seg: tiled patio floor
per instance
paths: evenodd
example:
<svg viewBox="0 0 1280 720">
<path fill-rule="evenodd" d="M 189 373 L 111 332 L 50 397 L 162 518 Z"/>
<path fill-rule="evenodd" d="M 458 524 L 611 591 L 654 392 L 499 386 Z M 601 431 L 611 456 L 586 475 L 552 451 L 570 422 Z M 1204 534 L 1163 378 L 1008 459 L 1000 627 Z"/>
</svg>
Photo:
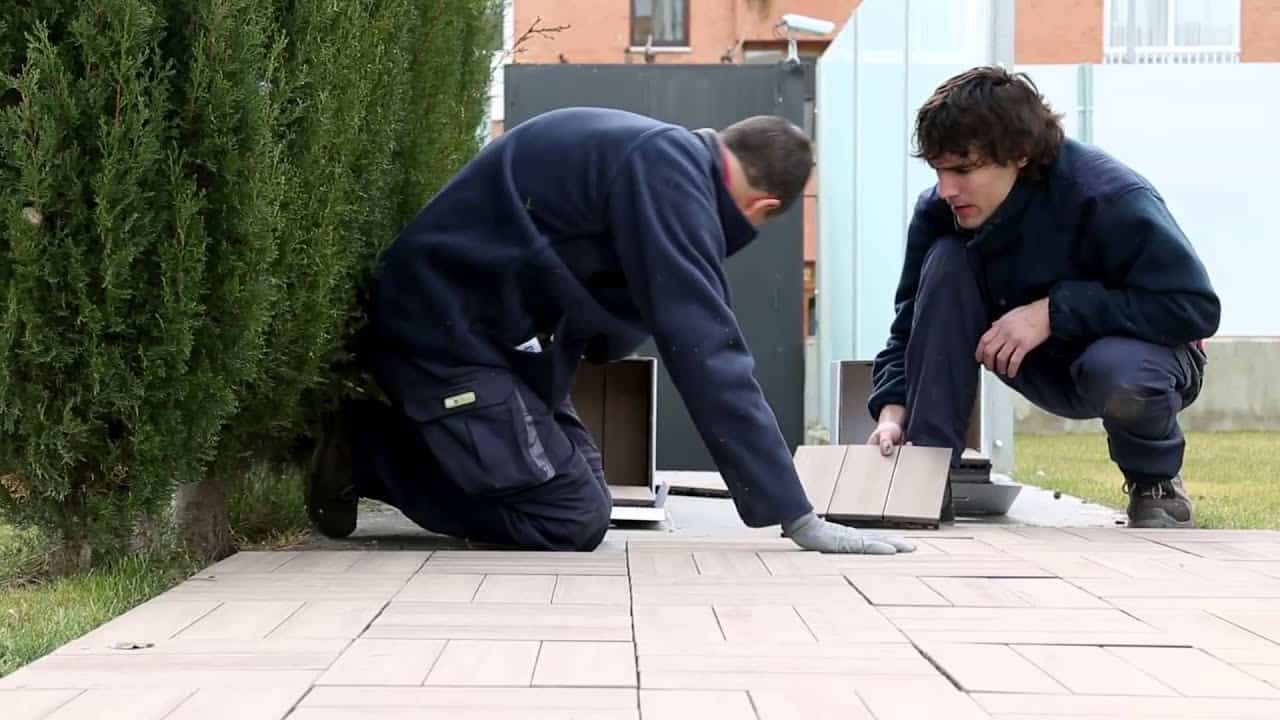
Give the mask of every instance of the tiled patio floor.
<svg viewBox="0 0 1280 720">
<path fill-rule="evenodd" d="M 827 556 L 799 551 L 788 541 L 743 530 L 742 537 L 696 537 L 674 533 L 616 532 L 597 553 L 572 555 L 479 551 L 322 551 L 239 554 L 0 682 L 0 716 L 8 720 L 35 718 L 218 718 L 324 720 L 333 718 L 736 719 L 1037 720 L 1280 718 L 1280 533 L 966 526 L 916 534 L 918 553 L 894 557 Z"/>
</svg>

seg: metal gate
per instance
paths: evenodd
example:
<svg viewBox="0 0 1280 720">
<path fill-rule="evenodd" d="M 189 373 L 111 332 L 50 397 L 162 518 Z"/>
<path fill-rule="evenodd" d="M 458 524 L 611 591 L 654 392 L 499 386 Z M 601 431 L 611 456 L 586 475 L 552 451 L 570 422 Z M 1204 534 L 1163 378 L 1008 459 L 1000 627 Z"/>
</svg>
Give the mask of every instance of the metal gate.
<svg viewBox="0 0 1280 720">
<path fill-rule="evenodd" d="M 804 127 L 812 69 L 803 66 L 679 65 L 511 65 L 505 71 L 505 118 L 508 128 L 545 111 L 572 106 L 606 107 L 633 111 L 692 129 L 704 127 L 720 128 L 751 115 L 770 114 L 783 116 Z M 802 319 L 803 287 L 803 209 L 798 201 L 786 214 L 766 226 L 754 243 L 731 259 L 726 268 L 734 309 L 756 363 L 755 375 L 773 409 L 792 453 L 803 437 L 804 356 Z M 663 366 L 658 383 L 657 468 L 667 470 L 716 470 L 714 464 Z M 651 341 L 639 350 L 640 354 L 660 357 Z"/>
</svg>

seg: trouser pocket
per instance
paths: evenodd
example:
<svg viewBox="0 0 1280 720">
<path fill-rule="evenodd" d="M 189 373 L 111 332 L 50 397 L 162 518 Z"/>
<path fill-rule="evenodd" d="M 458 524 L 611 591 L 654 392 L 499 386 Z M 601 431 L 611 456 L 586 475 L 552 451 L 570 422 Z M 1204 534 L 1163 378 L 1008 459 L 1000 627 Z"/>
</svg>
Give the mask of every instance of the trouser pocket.
<svg viewBox="0 0 1280 720">
<path fill-rule="evenodd" d="M 494 496 L 523 491 L 546 482 L 557 475 L 553 458 L 563 453 L 563 447 L 553 447 L 550 454 L 543 438 L 568 444 L 562 435 L 558 438 L 545 429 L 540 433 L 539 426 L 554 426 L 549 417 L 530 409 L 516 387 L 516 380 L 509 374 L 499 371 L 486 371 L 465 377 L 446 386 L 409 394 L 405 400 L 405 413 L 417 423 L 422 439 L 436 460 L 441 473 L 464 494 L 476 496 Z"/>
</svg>

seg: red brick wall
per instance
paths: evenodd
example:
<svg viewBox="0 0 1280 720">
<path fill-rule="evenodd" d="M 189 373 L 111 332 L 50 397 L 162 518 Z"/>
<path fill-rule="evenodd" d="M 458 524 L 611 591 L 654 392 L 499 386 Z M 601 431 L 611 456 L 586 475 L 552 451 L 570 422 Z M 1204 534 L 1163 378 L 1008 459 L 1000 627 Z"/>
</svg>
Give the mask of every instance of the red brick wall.
<svg viewBox="0 0 1280 720">
<path fill-rule="evenodd" d="M 1280 62 L 1280 3 L 1275 0 L 1241 0 L 1241 61 L 1246 62 Z"/>
<path fill-rule="evenodd" d="M 1015 62 L 1020 64 L 1075 63 L 1098 63 L 1102 61 L 1103 29 L 1103 0 L 1017 0 L 1015 14 Z"/>
<path fill-rule="evenodd" d="M 571 63 L 621 63 L 627 61 L 630 42 L 630 0 L 515 0 L 515 34 L 518 38 L 537 18 L 541 27 L 568 25 L 568 29 L 549 37 L 531 38 L 516 61 L 528 63 L 557 63 L 561 54 Z M 657 52 L 655 62 L 688 63 L 717 63 L 723 53 L 738 41 L 774 40 L 773 27 L 783 13 L 797 13 L 830 20 L 837 23 L 836 33 L 861 0 L 687 0 L 690 7 L 689 27 L 690 52 Z M 640 55 L 631 55 L 631 62 L 644 62 Z"/>
</svg>

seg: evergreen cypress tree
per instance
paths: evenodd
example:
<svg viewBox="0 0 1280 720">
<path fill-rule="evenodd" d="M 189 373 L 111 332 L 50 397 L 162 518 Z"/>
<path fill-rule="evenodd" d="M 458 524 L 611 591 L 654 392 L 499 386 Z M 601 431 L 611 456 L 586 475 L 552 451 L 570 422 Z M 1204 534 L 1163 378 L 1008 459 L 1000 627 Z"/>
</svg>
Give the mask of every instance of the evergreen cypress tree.
<svg viewBox="0 0 1280 720">
<path fill-rule="evenodd" d="M 316 407 L 341 392 L 350 380 L 341 363 L 345 339 L 357 323 L 355 285 L 403 223 L 475 149 L 486 89 L 495 0 L 28 0 L 0 20 L 0 407 L 0 510 L 21 522 L 35 522 L 63 535 L 66 566 L 86 566 L 95 548 L 122 546 L 136 520 L 167 509 L 179 484 L 178 518 L 195 548 L 215 555 L 226 551 L 225 480 L 248 469 L 250 458 L 275 455 L 301 431 Z"/>
</svg>

